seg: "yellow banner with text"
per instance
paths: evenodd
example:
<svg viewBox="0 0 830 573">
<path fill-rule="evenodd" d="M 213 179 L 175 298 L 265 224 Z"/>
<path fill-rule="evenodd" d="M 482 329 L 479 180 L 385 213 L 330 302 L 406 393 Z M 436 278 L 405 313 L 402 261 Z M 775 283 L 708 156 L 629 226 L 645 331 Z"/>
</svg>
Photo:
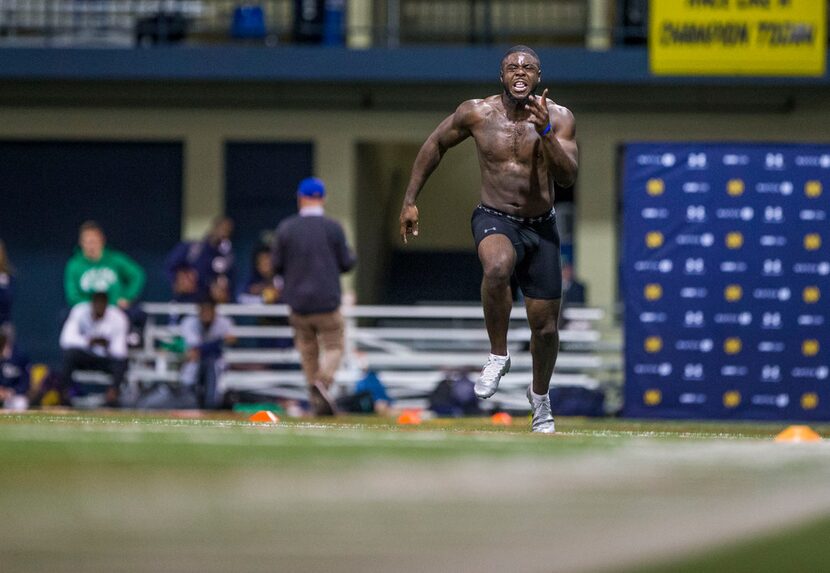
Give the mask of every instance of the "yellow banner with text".
<svg viewBox="0 0 830 573">
<path fill-rule="evenodd" d="M 825 73 L 827 49 L 827 0 L 649 0 L 649 56 L 651 72 L 656 75 L 743 75 L 766 76 L 821 76 Z"/>
</svg>

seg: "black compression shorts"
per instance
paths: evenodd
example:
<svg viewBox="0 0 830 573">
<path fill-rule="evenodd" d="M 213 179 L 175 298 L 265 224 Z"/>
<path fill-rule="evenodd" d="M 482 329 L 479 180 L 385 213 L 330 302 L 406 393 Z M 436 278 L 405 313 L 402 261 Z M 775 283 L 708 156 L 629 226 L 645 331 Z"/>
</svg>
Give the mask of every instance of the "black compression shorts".
<svg viewBox="0 0 830 573">
<path fill-rule="evenodd" d="M 539 299 L 559 299 L 562 295 L 562 282 L 560 252 L 560 239 L 556 224 L 555 209 L 541 216 L 528 218 L 514 216 L 480 204 L 474 211 L 471 220 L 472 231 L 477 247 L 484 238 L 493 234 L 501 234 L 507 236 L 513 245 L 516 253 L 515 276 L 525 297 Z"/>
</svg>

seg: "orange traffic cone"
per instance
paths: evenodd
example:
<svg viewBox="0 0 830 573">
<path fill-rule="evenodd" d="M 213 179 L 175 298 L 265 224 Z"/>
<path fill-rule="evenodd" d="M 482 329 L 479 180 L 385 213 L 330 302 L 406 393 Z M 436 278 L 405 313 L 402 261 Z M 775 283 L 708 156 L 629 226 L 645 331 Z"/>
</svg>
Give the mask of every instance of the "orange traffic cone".
<svg viewBox="0 0 830 573">
<path fill-rule="evenodd" d="M 280 421 L 278 416 L 277 416 L 271 411 L 262 410 L 253 414 L 248 418 L 250 422 L 272 423 L 276 423 Z"/>
<path fill-rule="evenodd" d="M 512 416 L 505 412 L 496 412 L 491 417 L 491 423 L 494 425 L 512 425 Z"/>
<path fill-rule="evenodd" d="M 419 410 L 405 410 L 397 417 L 397 423 L 401 425 L 417 425 L 421 424 L 421 418 Z"/>
<path fill-rule="evenodd" d="M 821 436 L 808 426 L 802 425 L 791 425 L 777 435 L 773 441 L 777 442 L 799 443 L 804 442 L 816 442 L 821 441 Z"/>
</svg>

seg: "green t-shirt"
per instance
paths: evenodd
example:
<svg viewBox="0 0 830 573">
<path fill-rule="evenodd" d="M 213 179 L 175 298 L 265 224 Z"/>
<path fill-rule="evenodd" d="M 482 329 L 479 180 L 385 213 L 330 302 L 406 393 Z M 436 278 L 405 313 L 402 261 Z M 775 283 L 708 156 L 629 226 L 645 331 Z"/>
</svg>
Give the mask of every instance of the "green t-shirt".
<svg viewBox="0 0 830 573">
<path fill-rule="evenodd" d="M 97 261 L 88 260 L 78 248 L 67 264 L 65 271 L 65 292 L 68 303 L 71 307 L 78 303 L 90 300 L 92 294 L 96 292 L 108 292 L 110 303 L 114 304 L 123 299 L 132 302 L 138 297 L 142 290 L 146 281 L 146 275 L 143 269 L 132 259 L 121 252 L 105 248 L 101 258 Z"/>
</svg>

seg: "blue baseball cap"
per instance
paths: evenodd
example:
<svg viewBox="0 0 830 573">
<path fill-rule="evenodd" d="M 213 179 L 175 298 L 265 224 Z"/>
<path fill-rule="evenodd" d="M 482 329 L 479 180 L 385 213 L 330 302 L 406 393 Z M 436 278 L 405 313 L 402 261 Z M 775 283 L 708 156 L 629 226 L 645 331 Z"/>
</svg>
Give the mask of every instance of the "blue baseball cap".
<svg viewBox="0 0 830 573">
<path fill-rule="evenodd" d="M 325 185 L 321 179 L 314 177 L 310 177 L 302 180 L 299 185 L 297 192 L 298 196 L 313 198 L 323 198 L 325 195 Z"/>
</svg>

